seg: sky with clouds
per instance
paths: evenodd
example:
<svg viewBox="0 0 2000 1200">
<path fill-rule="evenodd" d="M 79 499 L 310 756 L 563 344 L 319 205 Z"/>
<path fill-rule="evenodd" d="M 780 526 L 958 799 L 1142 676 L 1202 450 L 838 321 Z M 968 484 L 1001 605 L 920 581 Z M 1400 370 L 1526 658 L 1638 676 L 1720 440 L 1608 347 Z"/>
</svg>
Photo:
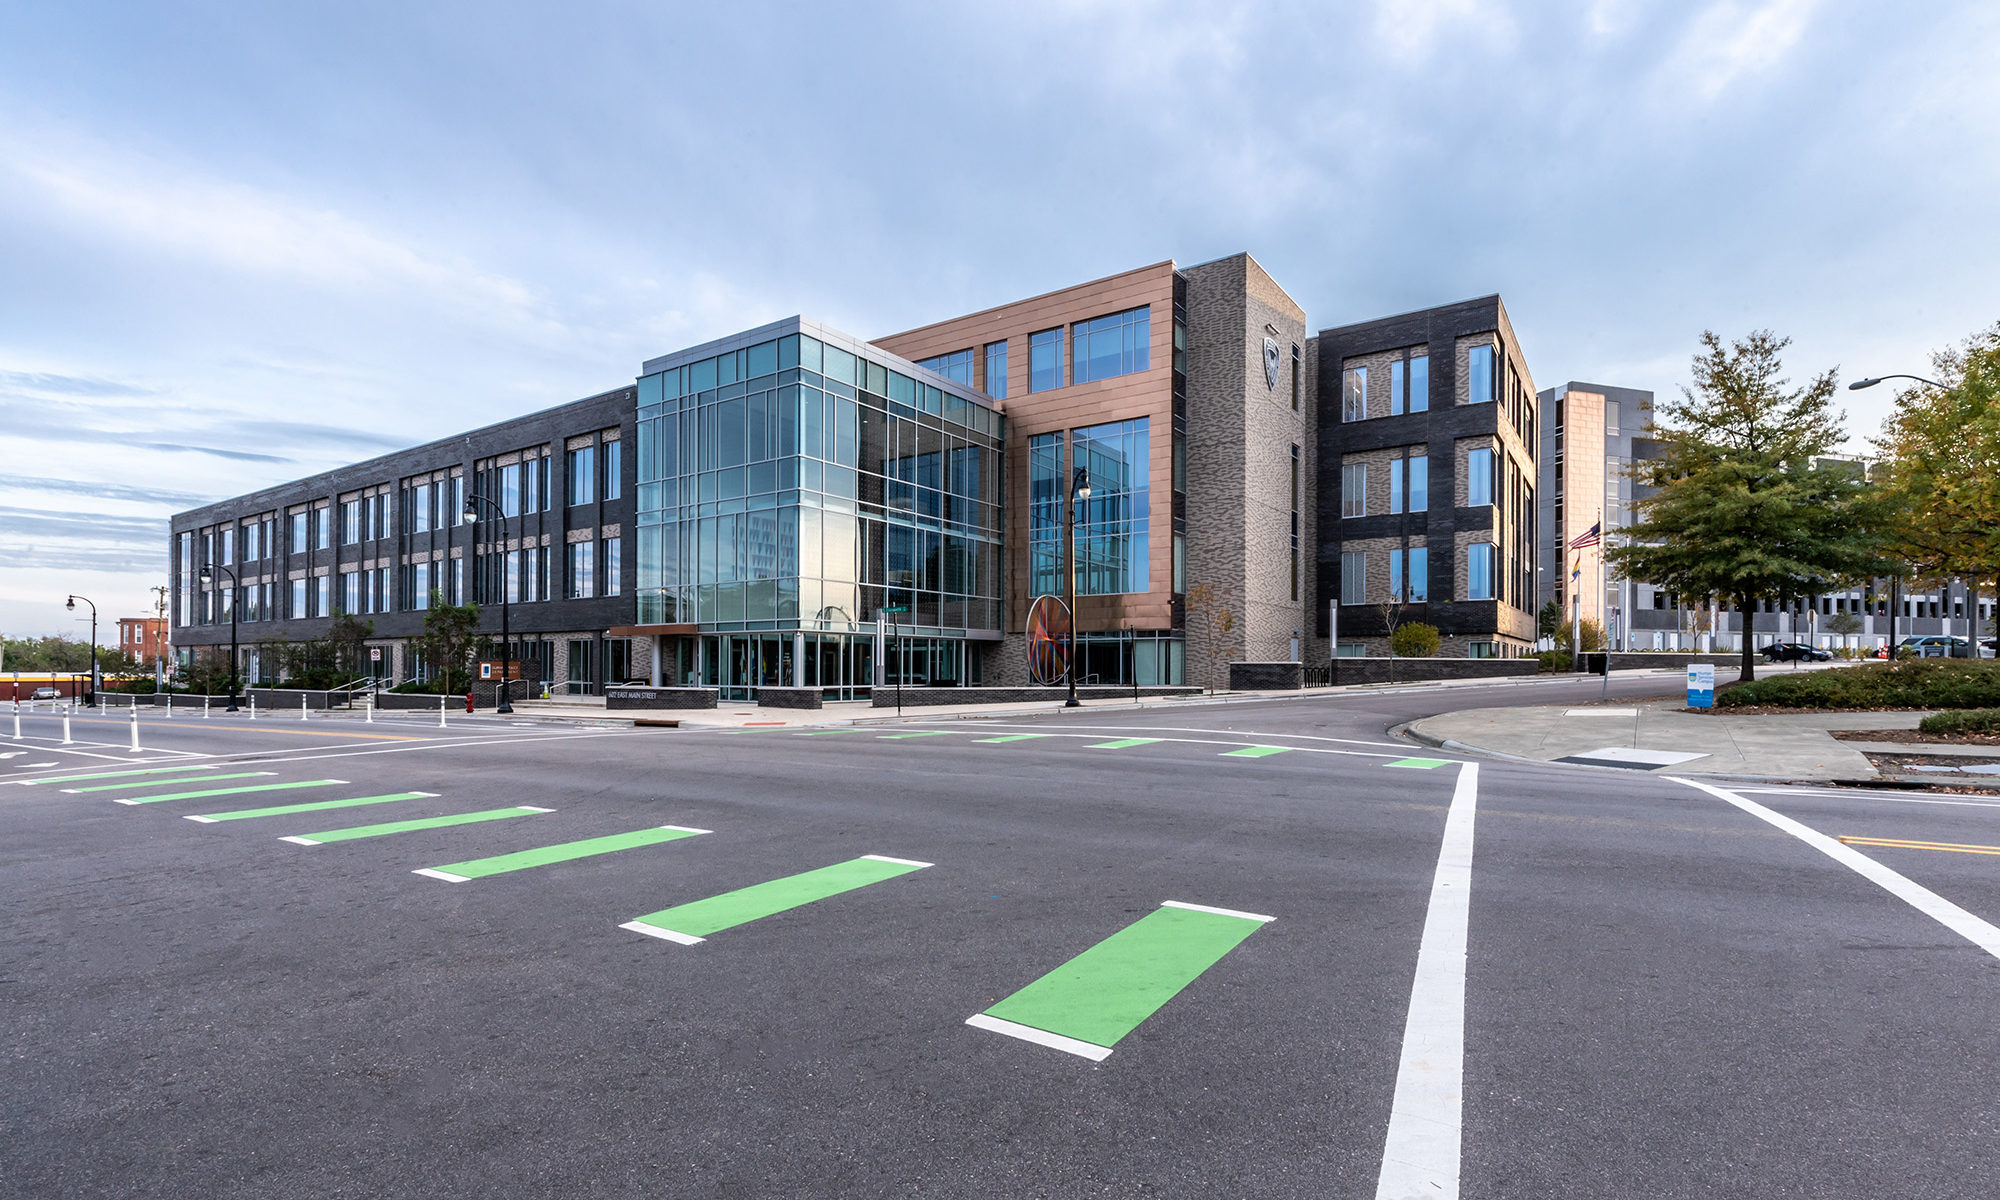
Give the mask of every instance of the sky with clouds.
<svg viewBox="0 0 2000 1200">
<path fill-rule="evenodd" d="M 2000 5 L 1846 0 L 1439 0 L 1211 6 L 1139 1 L 870 5 L 616 3 L 68 3 L 0 10 L 0 629 L 12 635 L 82 632 L 61 602 L 72 591 L 97 600 L 104 622 L 150 610 L 170 512 L 628 383 L 644 358 L 796 312 L 871 337 L 1170 257 L 1187 264 L 1248 249 L 1323 327 L 1497 291 L 1507 303 L 1539 387 L 1577 379 L 1670 392 L 1682 385 L 1701 330 L 1789 334 L 1793 376 L 1923 371 L 1931 352 L 1999 321 Z M 1845 392 L 1851 435 L 1874 433 L 1892 396 Z"/>
</svg>

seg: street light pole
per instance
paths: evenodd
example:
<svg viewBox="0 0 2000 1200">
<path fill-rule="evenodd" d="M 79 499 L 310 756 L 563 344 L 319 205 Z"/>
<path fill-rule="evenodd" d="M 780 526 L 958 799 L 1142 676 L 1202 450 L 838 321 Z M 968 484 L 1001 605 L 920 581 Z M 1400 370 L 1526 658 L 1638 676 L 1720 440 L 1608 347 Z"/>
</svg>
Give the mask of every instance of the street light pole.
<svg viewBox="0 0 2000 1200">
<path fill-rule="evenodd" d="M 1923 377 L 1905 374 L 1892 374 L 1879 377 L 1865 378 L 1854 382 L 1849 385 L 1848 390 L 1860 390 L 1872 387 L 1888 379 L 1908 379 L 1941 389 L 1948 390 L 1945 385 Z"/>
<path fill-rule="evenodd" d="M 239 655 L 238 644 L 238 613 L 240 596 L 240 582 L 235 572 L 229 567 L 204 565 L 199 574 L 200 581 L 205 585 L 212 583 L 214 570 L 220 570 L 229 576 L 231 584 L 230 604 L 231 624 L 231 651 L 229 669 L 229 700 L 225 711 L 232 712 L 238 711 L 236 696 L 238 688 L 237 672 Z"/>
<path fill-rule="evenodd" d="M 91 661 L 90 690 L 86 706 L 95 707 L 97 703 L 97 694 L 100 686 L 98 660 L 97 633 L 97 610 L 95 604 L 87 598 L 80 597 L 73 594 L 68 596 L 66 608 L 73 611 L 77 599 L 83 599 L 91 608 Z"/>
<path fill-rule="evenodd" d="M 509 624 L 509 600 L 504 559 L 500 574 L 502 651 L 500 677 L 495 714 L 510 714 L 514 711 L 511 705 L 509 672 L 511 664 L 511 654 Z M 472 491 L 467 494 L 463 517 L 476 523 L 479 513 L 478 505 L 483 504 L 491 508 L 503 523 L 506 515 L 501 505 L 489 498 Z M 504 524 L 499 528 L 504 535 Z"/>
<path fill-rule="evenodd" d="M 1069 650 L 1067 667 L 1068 683 L 1068 696 L 1065 707 L 1078 707 L 1076 672 L 1078 664 L 1079 634 L 1075 597 L 1074 527 L 1076 522 L 1076 508 L 1078 500 L 1088 498 L 1091 492 L 1087 468 L 1079 467 L 1074 471 L 1066 508 L 1065 535 L 1065 563 L 1066 589 L 1069 611 Z"/>
</svg>

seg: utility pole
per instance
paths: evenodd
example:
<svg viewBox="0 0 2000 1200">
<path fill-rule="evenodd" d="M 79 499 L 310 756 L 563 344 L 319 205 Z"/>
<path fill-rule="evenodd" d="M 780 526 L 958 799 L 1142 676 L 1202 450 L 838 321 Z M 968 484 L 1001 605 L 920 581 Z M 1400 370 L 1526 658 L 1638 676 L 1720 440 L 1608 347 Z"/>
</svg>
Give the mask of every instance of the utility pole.
<svg viewBox="0 0 2000 1200">
<path fill-rule="evenodd" d="M 156 690 L 164 689 L 164 657 L 168 586 L 156 585 L 152 589 L 156 594 L 156 617 L 161 623 L 154 639 L 155 659 L 155 678 Z"/>
</svg>

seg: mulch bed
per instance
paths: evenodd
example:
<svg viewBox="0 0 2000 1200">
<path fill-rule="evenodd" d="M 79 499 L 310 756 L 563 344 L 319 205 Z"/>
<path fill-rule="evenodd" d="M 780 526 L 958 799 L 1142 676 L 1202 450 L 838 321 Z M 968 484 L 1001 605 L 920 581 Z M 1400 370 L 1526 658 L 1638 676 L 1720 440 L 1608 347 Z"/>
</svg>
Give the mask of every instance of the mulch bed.
<svg viewBox="0 0 2000 1200">
<path fill-rule="evenodd" d="M 2000 733 L 1947 735 L 1928 734 L 1908 729 L 1884 730 L 1841 730 L 1829 731 L 1835 739 L 1844 741 L 1883 742 L 1930 745 L 1963 745 L 2000 747 Z"/>
</svg>

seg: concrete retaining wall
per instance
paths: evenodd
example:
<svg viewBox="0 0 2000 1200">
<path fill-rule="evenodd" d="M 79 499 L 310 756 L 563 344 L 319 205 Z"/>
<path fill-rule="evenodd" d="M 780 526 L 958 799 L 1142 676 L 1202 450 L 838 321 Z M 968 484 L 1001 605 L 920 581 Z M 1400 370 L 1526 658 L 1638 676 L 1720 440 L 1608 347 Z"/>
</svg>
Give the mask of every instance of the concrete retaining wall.
<svg viewBox="0 0 2000 1200">
<path fill-rule="evenodd" d="M 1539 662 L 1533 658 L 1496 659 L 1436 658 L 1341 658 L 1334 660 L 1332 682 L 1338 685 L 1391 682 L 1393 661 L 1393 682 L 1416 682 L 1530 676 L 1540 673 Z"/>
<path fill-rule="evenodd" d="M 1720 667 L 1740 667 L 1740 655 L 1735 653 L 1650 652 L 1612 652 L 1610 656 L 1610 669 L 1614 671 L 1651 669 L 1684 671 L 1689 663 L 1707 663 Z M 1603 672 L 1603 652 L 1585 652 L 1576 669 L 1584 673 L 1596 674 Z M 1764 661 L 1760 653 L 1755 660 L 1761 665 Z"/>
<path fill-rule="evenodd" d="M 1066 687 L 909 687 L 901 689 L 901 704 L 905 707 L 981 704 L 1061 702 L 1067 699 Z M 1079 699 L 1108 699 L 1129 698 L 1134 694 L 1131 687 L 1093 686 L 1077 688 Z M 1196 695 L 1203 689 L 1191 686 L 1141 686 L 1137 691 L 1141 697 Z M 873 689 L 871 702 L 873 708 L 893 708 L 897 706 L 897 689 L 892 686 Z"/>
</svg>

